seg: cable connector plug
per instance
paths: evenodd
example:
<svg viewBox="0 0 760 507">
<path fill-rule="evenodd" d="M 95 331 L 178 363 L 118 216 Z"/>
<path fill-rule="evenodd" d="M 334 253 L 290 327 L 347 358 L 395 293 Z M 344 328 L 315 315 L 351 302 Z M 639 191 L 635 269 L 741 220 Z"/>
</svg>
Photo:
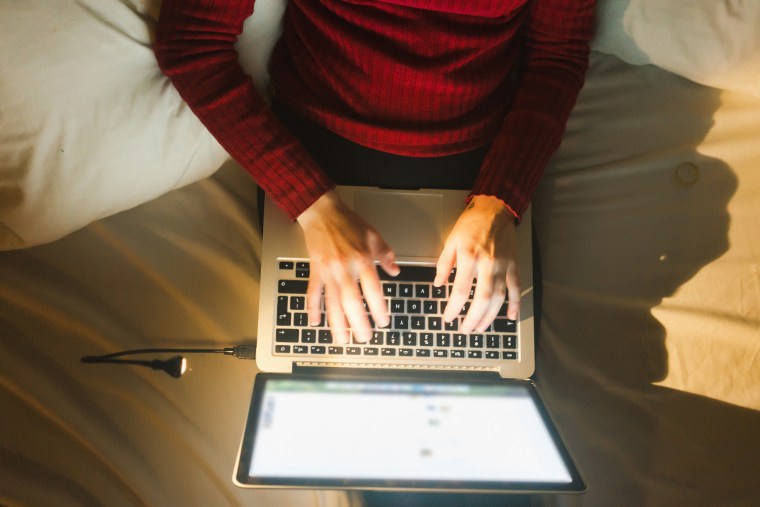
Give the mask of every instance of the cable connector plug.
<svg viewBox="0 0 760 507">
<path fill-rule="evenodd" d="M 256 356 L 256 345 L 237 345 L 237 346 L 225 348 L 223 353 L 226 355 L 231 355 L 239 359 L 255 360 Z"/>
</svg>

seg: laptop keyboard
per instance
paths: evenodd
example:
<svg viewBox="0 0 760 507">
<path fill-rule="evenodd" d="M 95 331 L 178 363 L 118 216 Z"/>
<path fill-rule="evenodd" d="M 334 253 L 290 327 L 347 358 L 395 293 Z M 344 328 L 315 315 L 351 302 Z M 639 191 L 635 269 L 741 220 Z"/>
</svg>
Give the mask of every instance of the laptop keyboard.
<svg viewBox="0 0 760 507">
<path fill-rule="evenodd" d="M 309 326 L 306 308 L 306 293 L 309 275 L 309 262 L 295 261 L 279 261 L 279 277 L 276 307 L 274 353 L 279 356 L 311 356 L 310 360 L 332 357 L 382 357 L 419 358 L 424 362 L 451 358 L 490 361 L 517 360 L 519 347 L 516 322 L 506 318 L 506 302 L 502 307 L 493 324 L 483 333 L 460 333 L 459 327 L 470 305 L 469 300 L 461 310 L 458 317 L 446 324 L 442 316 L 446 305 L 454 274 L 450 275 L 448 284 L 434 288 L 435 266 L 400 266 L 402 272 L 396 277 L 391 277 L 382 270 L 378 271 L 391 319 L 389 327 L 376 329 L 370 315 L 370 323 L 373 328 L 372 338 L 367 342 L 357 342 L 352 338 L 349 343 L 335 343 L 324 316 L 319 326 Z M 474 285 L 470 293 L 471 300 L 474 293 Z"/>
</svg>

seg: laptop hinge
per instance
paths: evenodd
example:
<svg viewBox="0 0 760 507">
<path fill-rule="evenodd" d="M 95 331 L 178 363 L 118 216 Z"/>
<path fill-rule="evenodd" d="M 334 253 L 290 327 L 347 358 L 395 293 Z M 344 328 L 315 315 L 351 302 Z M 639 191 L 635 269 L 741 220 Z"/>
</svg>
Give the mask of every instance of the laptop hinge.
<svg viewBox="0 0 760 507">
<path fill-rule="evenodd" d="M 366 363 L 339 363 L 317 362 L 298 362 L 293 365 L 293 374 L 302 374 L 336 376 L 352 376 L 359 375 L 389 378 L 426 378 L 469 379 L 500 378 L 498 370 L 483 367 L 449 366 L 432 365 L 428 366 L 412 365 L 382 365 Z"/>
</svg>

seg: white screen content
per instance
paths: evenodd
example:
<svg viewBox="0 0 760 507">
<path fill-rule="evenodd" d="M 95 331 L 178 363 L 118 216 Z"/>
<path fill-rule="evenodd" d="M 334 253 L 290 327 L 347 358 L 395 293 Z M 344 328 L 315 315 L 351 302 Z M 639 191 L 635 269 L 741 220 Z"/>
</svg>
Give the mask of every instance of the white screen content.
<svg viewBox="0 0 760 507">
<path fill-rule="evenodd" d="M 571 482 L 571 478 L 532 399 L 525 389 L 515 386 L 451 384 L 431 384 L 426 382 L 270 380 L 263 397 L 250 468 L 250 476 L 356 479 L 545 482 Z"/>
</svg>

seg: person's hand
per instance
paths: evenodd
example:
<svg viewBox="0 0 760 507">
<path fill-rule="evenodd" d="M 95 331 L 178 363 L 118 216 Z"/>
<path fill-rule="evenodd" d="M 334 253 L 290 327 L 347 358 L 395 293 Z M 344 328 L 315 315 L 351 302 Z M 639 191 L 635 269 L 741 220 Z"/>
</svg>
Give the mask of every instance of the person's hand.
<svg viewBox="0 0 760 507">
<path fill-rule="evenodd" d="M 477 278 L 474 297 L 459 329 L 463 332 L 483 332 L 497 316 L 508 292 L 509 296 L 507 317 L 514 320 L 518 318 L 521 292 L 516 259 L 516 236 L 514 216 L 501 200 L 493 196 L 475 195 L 459 218 L 447 239 L 438 262 L 434 286 L 440 286 L 446 283 L 452 268 L 456 266 L 456 273 L 451 292 L 444 314 L 444 321 L 448 323 L 457 317 L 470 295 L 473 278 Z"/>
<path fill-rule="evenodd" d="M 357 341 L 366 342 L 371 338 L 371 328 L 362 300 L 362 293 L 377 327 L 385 327 L 391 322 L 374 262 L 378 261 L 381 267 L 391 276 L 397 275 L 401 269 L 395 264 L 395 254 L 375 230 L 343 203 L 335 192 L 329 192 L 321 197 L 296 219 L 303 229 L 310 260 L 310 276 L 307 292 L 307 309 L 310 325 L 318 325 L 321 320 L 321 301 L 323 288 L 328 323 L 336 343 L 346 343 L 349 338 L 348 327 L 352 328 Z M 357 279 L 361 285 L 361 294 L 357 283 Z"/>
</svg>

